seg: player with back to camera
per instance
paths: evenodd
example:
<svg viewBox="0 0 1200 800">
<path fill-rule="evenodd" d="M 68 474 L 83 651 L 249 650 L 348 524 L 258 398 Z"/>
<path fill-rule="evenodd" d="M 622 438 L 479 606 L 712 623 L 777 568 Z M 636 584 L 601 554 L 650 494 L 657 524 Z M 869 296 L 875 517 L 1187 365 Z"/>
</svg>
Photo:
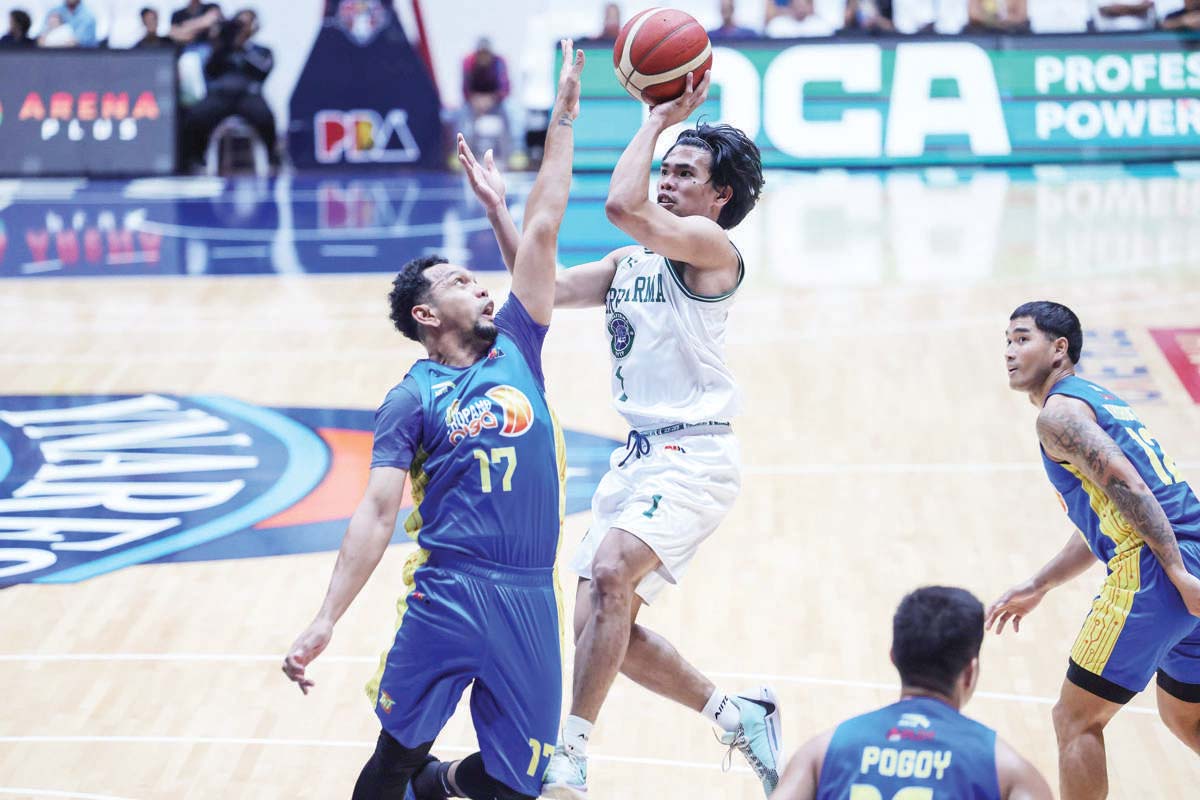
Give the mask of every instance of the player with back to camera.
<svg viewBox="0 0 1200 800">
<path fill-rule="evenodd" d="M 790 761 L 772 800 L 963 800 L 1052 800 L 1051 789 L 1039 772 L 991 729 L 959 713 L 975 692 L 980 672 L 979 653 L 984 633 L 984 608 L 978 599 L 962 588 L 932 586 L 920 588 L 903 598 L 893 618 L 893 637 L 890 656 L 901 677 L 901 699 L 896 703 L 851 719 L 807 741 Z"/>
<path fill-rule="evenodd" d="M 616 249 L 601 260 L 558 272 L 555 305 L 560 308 L 604 307 L 611 354 L 611 387 L 614 404 L 631 428 L 626 447 L 617 450 L 592 500 L 593 523 L 571 564 L 580 576 L 576 596 L 573 700 L 545 779 L 544 797 L 579 798 L 586 797 L 587 745 L 591 730 L 618 670 L 650 690 L 701 713 L 723 731 L 722 743 L 743 753 L 769 795 L 777 781 L 781 731 L 775 694 L 766 686 L 745 695 L 729 696 L 686 661 L 668 641 L 636 621 L 642 605 L 652 602 L 665 585 L 679 582 L 702 541 L 714 532 L 734 502 L 740 487 L 740 455 L 729 421 L 740 409 L 740 392 L 724 358 L 728 311 L 745 272 L 742 258 L 726 232 L 741 222 L 757 202 L 763 183 L 760 151 L 744 133 L 728 125 L 701 125 L 683 132 L 663 158 L 654 203 L 647 197 L 646 176 L 652 167 L 654 143 L 667 128 L 686 119 L 708 96 L 708 74 L 695 87 L 690 73 L 682 97 L 654 106 L 613 170 L 606 210 L 609 220 L 640 244 Z M 505 205 L 503 181 L 488 154 L 481 165 L 463 144 L 459 146 L 469 178 L 492 223 L 506 263 L 512 267 L 518 234 Z"/>
<path fill-rule="evenodd" d="M 395 327 L 429 352 L 387 396 L 377 414 L 372 466 L 367 490 L 347 529 L 324 603 L 312 624 L 300 635 L 286 656 L 283 671 L 306 693 L 313 684 L 305 669 L 327 646 L 334 626 L 378 563 L 395 529 L 406 472 L 411 476 L 415 506 L 405 526 L 421 547 L 404 565 L 406 590 L 394 641 L 368 691 L 382 727 L 374 754 L 359 774 L 353 800 L 466 797 L 478 800 L 527 800 L 539 795 L 543 770 L 552 752 L 562 695 L 559 613 L 553 573 L 560 537 L 565 461 L 562 434 L 546 402 L 540 353 L 553 308 L 556 240 L 568 196 L 583 55 L 563 40 L 563 67 L 542 166 L 529 196 L 523 235 L 514 241 L 512 292 L 500 311 L 468 270 L 432 256 L 413 259 L 397 275 L 390 298 Z M 447 764 L 427 755 L 468 684 L 472 684 L 470 707 L 481 751 Z"/>
<path fill-rule="evenodd" d="M 989 607 L 988 628 L 996 624 L 999 634 L 1010 620 L 1014 630 L 1051 589 L 1083 573 L 1098 559 L 1107 566 L 1107 575 L 1071 651 L 1066 677 L 1052 715 L 1059 748 L 1060 789 L 1063 800 L 1105 798 L 1108 788 L 1103 730 L 1112 717 L 1157 675 L 1158 713 L 1171 731 L 1195 752 L 1200 750 L 1200 613 L 1200 500 L 1131 408 L 1108 390 L 1075 375 L 1084 337 L 1078 317 L 1066 305 L 1036 300 L 1014 310 L 1006 332 L 1009 387 L 1026 394 L 1039 411 L 1036 426 L 1044 468 L 1078 533 L 1072 533 L 1064 548 L 1032 578 L 1010 589 Z"/>
</svg>

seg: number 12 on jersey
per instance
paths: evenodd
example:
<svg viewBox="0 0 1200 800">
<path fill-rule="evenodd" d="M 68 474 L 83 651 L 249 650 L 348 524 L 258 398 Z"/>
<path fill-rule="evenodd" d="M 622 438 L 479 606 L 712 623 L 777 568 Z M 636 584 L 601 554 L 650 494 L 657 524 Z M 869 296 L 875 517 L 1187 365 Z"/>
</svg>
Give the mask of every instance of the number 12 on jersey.
<svg viewBox="0 0 1200 800">
<path fill-rule="evenodd" d="M 507 447 L 493 448 L 489 453 L 482 449 L 475 449 L 472 453 L 479 463 L 482 489 L 483 493 L 491 493 L 493 489 L 491 467 L 504 461 L 505 467 L 501 483 L 501 491 L 508 492 L 512 490 L 512 478 L 517 465 L 517 458 L 515 447 Z"/>
</svg>

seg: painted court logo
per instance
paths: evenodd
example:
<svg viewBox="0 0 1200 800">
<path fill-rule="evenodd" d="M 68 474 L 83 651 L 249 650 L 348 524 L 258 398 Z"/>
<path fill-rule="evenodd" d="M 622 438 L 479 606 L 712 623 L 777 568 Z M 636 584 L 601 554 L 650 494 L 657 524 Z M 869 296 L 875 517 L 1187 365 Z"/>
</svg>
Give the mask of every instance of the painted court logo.
<svg viewBox="0 0 1200 800">
<path fill-rule="evenodd" d="M 259 407 L 226 397 L 148 394 L 113 396 L 0 396 L 0 588 L 17 583 L 68 583 L 140 564 L 228 559 L 336 550 L 368 480 L 374 413 L 364 410 Z M 568 431 L 568 514 L 584 510 L 607 465 L 607 453 L 618 442 Z M 532 422 L 532 409 L 524 395 L 508 386 L 489 391 L 495 423 L 505 435 L 521 435 Z M 406 542 L 402 512 L 393 542 Z"/>
</svg>

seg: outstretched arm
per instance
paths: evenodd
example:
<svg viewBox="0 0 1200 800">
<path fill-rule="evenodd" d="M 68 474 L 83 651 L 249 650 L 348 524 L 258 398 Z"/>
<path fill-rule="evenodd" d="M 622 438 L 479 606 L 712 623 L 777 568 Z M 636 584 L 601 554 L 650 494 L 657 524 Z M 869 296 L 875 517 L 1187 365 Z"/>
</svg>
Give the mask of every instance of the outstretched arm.
<svg viewBox="0 0 1200 800">
<path fill-rule="evenodd" d="M 1200 616 L 1200 579 L 1190 574 L 1183 563 L 1175 533 L 1163 509 L 1136 469 L 1113 439 L 1098 425 L 1090 408 L 1083 401 L 1055 394 L 1048 399 L 1038 418 L 1037 429 L 1043 448 L 1053 458 L 1070 463 L 1088 480 L 1103 491 L 1153 552 L 1167 576 L 1175 586 L 1192 614 Z"/>
<path fill-rule="evenodd" d="M 484 207 L 486 215 L 496 237 L 506 269 L 512 273 L 520 240 L 520 234 L 506 205 L 506 188 L 501 174 L 496 166 L 492 149 L 486 151 L 482 162 L 478 162 L 461 132 L 457 136 L 458 159 L 464 170 L 473 191 Z"/>
<path fill-rule="evenodd" d="M 775 791 L 771 796 L 771 800 L 811 800 L 816 797 L 820 774 L 820 769 L 833 734 L 831 730 L 814 737 L 804 744 L 788 762 Z"/>
<path fill-rule="evenodd" d="M 574 143 L 573 132 L 574 121 L 579 113 L 580 77 L 584 64 L 583 50 L 574 50 L 572 39 L 562 39 L 563 62 L 555 104 L 551 115 L 542 164 L 526 202 L 523 229 L 513 268 L 512 293 L 518 297 L 534 321 L 543 325 L 549 324 L 554 304 L 557 242 L 558 232 L 566 207 L 570 189 Z"/>
<path fill-rule="evenodd" d="M 1002 797 L 1006 800 L 1053 800 L 1053 794 L 1047 781 L 1035 767 L 1004 741 L 997 737 L 995 748 L 995 761 Z"/>
<path fill-rule="evenodd" d="M 668 127 L 684 120 L 706 100 L 711 75 L 707 72 L 695 89 L 689 72 L 685 93 L 678 99 L 654 107 L 614 168 L 605 209 L 608 219 L 617 227 L 643 245 L 659 254 L 699 269 L 736 269 L 739 257 L 724 230 L 714 221 L 703 215 L 676 216 L 648 198 L 647 181 L 652 167 L 654 146 L 658 138 Z"/>
<path fill-rule="evenodd" d="M 1050 590 L 1080 575 L 1097 562 L 1082 535 L 1075 531 L 1062 550 L 1040 569 L 1034 577 L 1009 589 L 988 607 L 985 627 L 988 631 L 998 622 L 996 634 L 1002 633 L 1007 623 L 1011 621 L 1014 632 L 1019 632 L 1021 620 L 1032 612 Z"/>
<path fill-rule="evenodd" d="M 305 673 L 305 667 L 323 651 L 331 639 L 333 627 L 360 591 L 380 560 L 393 534 L 401 501 L 406 472 L 389 466 L 372 468 L 366 491 L 351 519 L 340 549 L 325 599 L 315 619 L 291 646 L 283 664 L 283 671 L 306 695 L 314 683 Z"/>
</svg>

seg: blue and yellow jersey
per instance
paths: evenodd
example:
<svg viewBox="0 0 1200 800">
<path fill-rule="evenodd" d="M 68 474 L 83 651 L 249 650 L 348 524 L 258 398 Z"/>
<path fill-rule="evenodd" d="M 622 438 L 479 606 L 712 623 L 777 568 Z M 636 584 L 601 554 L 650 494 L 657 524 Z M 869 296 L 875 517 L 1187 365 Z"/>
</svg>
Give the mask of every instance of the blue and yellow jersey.
<svg viewBox="0 0 1200 800">
<path fill-rule="evenodd" d="M 516 297 L 511 295 L 494 320 L 500 333 L 487 356 L 463 369 L 424 359 L 415 364 L 400 384 L 391 390 L 377 413 L 372 467 L 391 466 L 409 470 L 415 506 L 404 525 L 424 550 L 459 554 L 510 567 L 549 568 L 555 563 L 564 502 L 565 456 L 562 433 L 546 401 L 540 351 L 547 328 L 534 322 Z"/>
<path fill-rule="evenodd" d="M 1106 389 L 1076 376 L 1069 376 L 1056 383 L 1047 396 L 1062 395 L 1082 400 L 1092 408 L 1099 425 L 1114 441 L 1136 469 L 1164 511 L 1179 541 L 1200 541 L 1200 502 L 1169 457 L 1127 404 Z M 1141 536 L 1122 514 L 1103 489 L 1092 483 L 1072 464 L 1055 462 L 1042 449 L 1042 456 L 1047 475 L 1061 497 L 1070 518 L 1085 537 L 1092 552 L 1105 563 L 1137 549 L 1143 542 Z"/>
<path fill-rule="evenodd" d="M 823 760 L 816 795 L 817 800 L 856 800 L 860 798 L 920 797 L 929 800 L 1000 800 L 1000 787 L 995 761 L 996 733 L 937 699 L 915 696 L 841 723 L 834 733 Z"/>
</svg>

